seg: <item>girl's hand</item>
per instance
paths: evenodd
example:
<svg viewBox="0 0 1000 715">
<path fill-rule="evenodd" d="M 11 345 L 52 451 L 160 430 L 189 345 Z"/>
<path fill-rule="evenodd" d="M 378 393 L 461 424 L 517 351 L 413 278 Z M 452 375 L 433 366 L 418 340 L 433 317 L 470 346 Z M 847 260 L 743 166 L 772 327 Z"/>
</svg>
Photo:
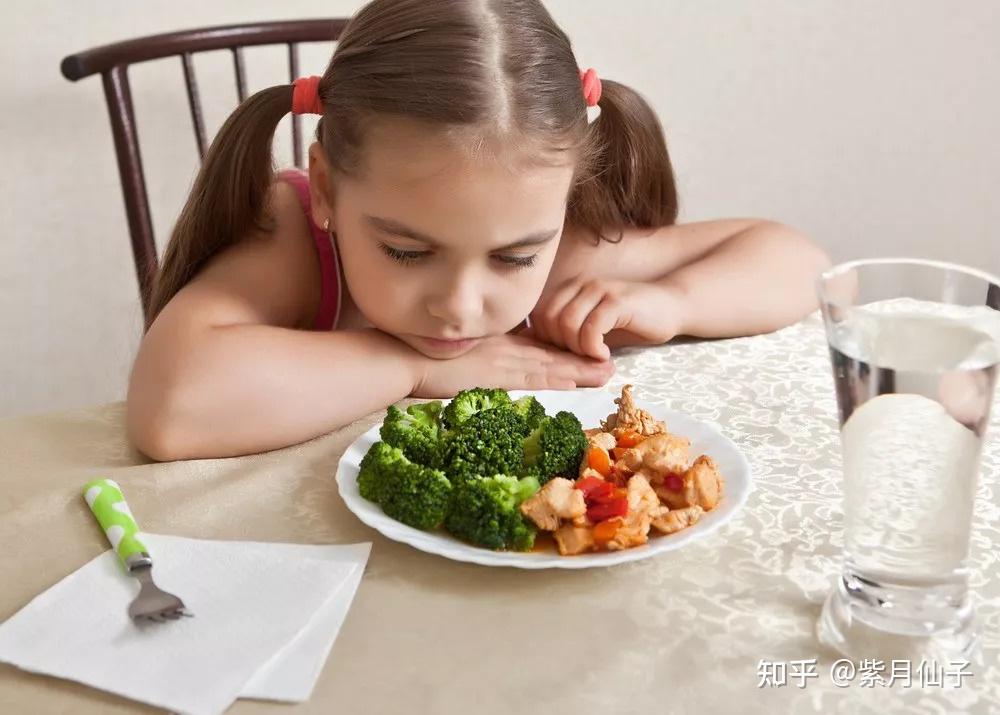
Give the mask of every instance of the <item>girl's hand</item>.
<svg viewBox="0 0 1000 715">
<path fill-rule="evenodd" d="M 596 279 L 583 280 L 574 279 L 561 286 L 549 296 L 543 296 L 531 314 L 531 327 L 519 334 L 564 347 L 575 353 L 603 360 L 610 359 L 610 348 L 625 345 L 659 345 L 676 336 L 680 324 L 679 301 L 662 284 Z"/>
<path fill-rule="evenodd" d="M 569 389 L 604 385 L 614 373 L 614 365 L 609 361 L 582 357 L 520 335 L 507 334 L 488 338 L 466 353 L 452 359 L 435 359 L 421 356 L 418 377 L 412 397 L 429 398 L 450 398 L 461 390 L 478 386 L 503 388 L 508 390 L 527 389 Z"/>
</svg>

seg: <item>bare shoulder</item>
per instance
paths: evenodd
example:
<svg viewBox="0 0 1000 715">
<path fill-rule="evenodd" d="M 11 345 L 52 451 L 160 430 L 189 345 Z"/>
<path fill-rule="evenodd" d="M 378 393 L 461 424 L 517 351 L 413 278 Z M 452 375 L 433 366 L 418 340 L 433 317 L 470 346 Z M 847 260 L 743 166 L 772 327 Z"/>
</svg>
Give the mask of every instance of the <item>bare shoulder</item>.
<svg viewBox="0 0 1000 715">
<path fill-rule="evenodd" d="M 203 269 L 174 298 L 164 311 L 173 307 L 198 314 L 200 321 L 211 325 L 264 324 L 297 328 L 310 326 L 320 301 L 321 279 L 318 259 L 309 224 L 293 187 L 279 180 L 273 185 L 269 201 L 269 212 L 274 224 L 271 231 L 256 231 L 212 257 Z"/>
</svg>

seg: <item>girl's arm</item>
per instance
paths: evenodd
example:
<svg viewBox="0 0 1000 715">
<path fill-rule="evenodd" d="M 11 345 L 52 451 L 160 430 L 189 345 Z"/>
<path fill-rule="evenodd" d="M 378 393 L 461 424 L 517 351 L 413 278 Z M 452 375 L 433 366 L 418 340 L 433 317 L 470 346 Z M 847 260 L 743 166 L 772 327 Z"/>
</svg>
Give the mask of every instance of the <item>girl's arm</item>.
<svg viewBox="0 0 1000 715">
<path fill-rule="evenodd" d="M 578 234 L 566 233 L 544 294 L 532 315 L 532 333 L 537 337 L 586 355 L 607 356 L 607 346 L 659 344 L 681 334 L 703 337 L 727 337 L 767 332 L 795 322 L 816 308 L 815 282 L 818 274 L 830 263 L 825 253 L 796 230 L 773 222 L 748 219 L 736 219 L 670 226 L 652 231 L 627 230 L 620 244 L 602 242 L 596 246 Z"/>
<path fill-rule="evenodd" d="M 396 339 L 374 330 L 315 332 L 258 324 L 222 326 L 199 326 L 182 335 L 156 335 L 144 344 L 132 376 L 128 400 L 128 424 L 131 438 L 143 452 L 157 460 L 226 457 L 266 451 L 305 441 L 394 403 L 410 394 L 418 381 L 414 352 Z"/>
<path fill-rule="evenodd" d="M 710 222 L 682 227 L 674 240 L 687 243 L 694 257 L 660 277 L 655 283 L 664 291 L 663 306 L 678 317 L 675 333 L 710 338 L 755 334 L 771 331 L 795 322 L 817 308 L 816 281 L 820 272 L 829 266 L 829 259 L 821 249 L 795 230 L 775 222 L 757 221 L 740 226 L 724 222 Z"/>
<path fill-rule="evenodd" d="M 144 337 L 132 371 L 127 401 L 127 420 L 130 437 L 143 452 L 158 460 L 231 456 L 263 451 L 304 441 L 407 397 L 417 384 L 418 354 L 403 343 L 375 330 L 320 332 L 299 329 L 310 325 L 320 297 L 320 278 L 317 259 L 306 219 L 290 186 L 276 183 L 270 209 L 276 224 L 272 232 L 250 236 L 214 257 L 165 307 Z"/>
</svg>

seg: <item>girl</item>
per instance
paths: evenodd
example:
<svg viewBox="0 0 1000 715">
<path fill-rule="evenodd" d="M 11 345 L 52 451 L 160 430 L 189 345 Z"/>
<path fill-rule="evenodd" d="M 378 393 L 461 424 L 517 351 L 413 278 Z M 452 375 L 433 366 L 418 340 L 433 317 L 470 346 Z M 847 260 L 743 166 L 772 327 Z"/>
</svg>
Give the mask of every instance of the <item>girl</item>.
<svg viewBox="0 0 1000 715">
<path fill-rule="evenodd" d="M 216 136 L 169 242 L 155 289 L 151 317 L 131 375 L 127 405 L 129 435 L 142 451 L 158 460 L 242 455 L 302 442 L 408 397 L 447 397 L 474 385 L 537 389 L 603 385 L 611 376 L 610 347 L 664 343 L 676 335 L 729 336 L 774 330 L 814 310 L 813 280 L 827 261 L 821 251 L 786 226 L 739 219 L 676 226 L 677 202 L 672 170 L 660 125 L 650 108 L 633 90 L 579 69 L 569 41 L 538 0 L 373 0 L 345 28 L 325 75 L 259 91 L 240 105 Z M 271 138 L 278 122 L 289 110 L 322 114 L 310 155 L 308 177 L 295 171 L 272 174 Z M 588 121 L 588 106 L 599 108 L 599 117 Z"/>
</svg>

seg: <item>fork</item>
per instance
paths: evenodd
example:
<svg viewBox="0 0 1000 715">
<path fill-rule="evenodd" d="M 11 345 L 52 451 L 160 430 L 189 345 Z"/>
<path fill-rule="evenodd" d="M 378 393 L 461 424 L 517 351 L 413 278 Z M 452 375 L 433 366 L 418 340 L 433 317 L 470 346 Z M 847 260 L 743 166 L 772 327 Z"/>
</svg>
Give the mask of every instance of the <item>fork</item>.
<svg viewBox="0 0 1000 715">
<path fill-rule="evenodd" d="M 163 622 L 193 615 L 185 611 L 184 603 L 175 595 L 165 592 L 155 585 L 151 574 L 153 562 L 144 544 L 141 540 L 137 523 L 126 502 L 119 484 L 112 479 L 100 478 L 87 483 L 83 488 L 84 498 L 112 546 L 130 575 L 140 581 L 140 592 L 128 607 L 128 614 L 135 623 Z"/>
</svg>

